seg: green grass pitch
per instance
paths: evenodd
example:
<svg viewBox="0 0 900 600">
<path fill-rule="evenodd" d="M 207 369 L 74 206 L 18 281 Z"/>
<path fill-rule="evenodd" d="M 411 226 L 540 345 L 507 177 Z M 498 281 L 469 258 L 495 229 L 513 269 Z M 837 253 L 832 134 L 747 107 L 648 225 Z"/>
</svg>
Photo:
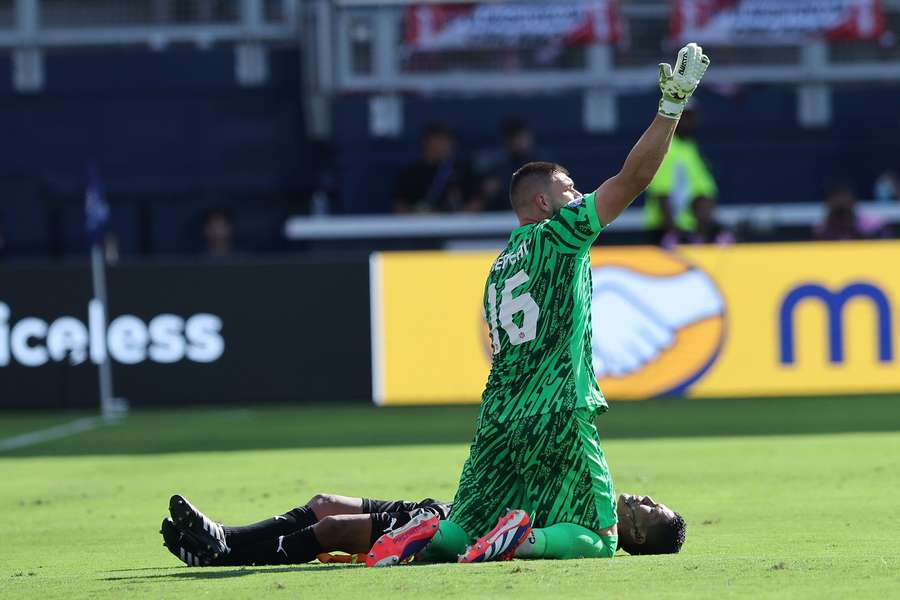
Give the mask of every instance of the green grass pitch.
<svg viewBox="0 0 900 600">
<path fill-rule="evenodd" d="M 357 566 L 317 564 L 251 568 L 186 568 L 165 551 L 157 532 L 171 492 L 183 492 L 214 518 L 229 523 L 247 522 L 282 512 L 321 492 L 388 497 L 451 497 L 473 428 L 476 406 L 390 409 L 346 406 L 237 410 L 137 412 L 122 423 L 0 455 L 0 598 L 374 598 L 681 598 L 890 598 L 900 591 L 900 532 L 897 497 L 900 492 L 900 397 L 874 397 L 692 401 L 674 400 L 616 404 L 598 423 L 618 490 L 651 494 L 681 512 L 688 522 L 687 542 L 680 555 L 571 561 L 519 561 L 479 565 L 424 565 L 371 571 Z M 55 424 L 79 415 L 26 414 L 0 416 L 0 439 Z"/>
</svg>

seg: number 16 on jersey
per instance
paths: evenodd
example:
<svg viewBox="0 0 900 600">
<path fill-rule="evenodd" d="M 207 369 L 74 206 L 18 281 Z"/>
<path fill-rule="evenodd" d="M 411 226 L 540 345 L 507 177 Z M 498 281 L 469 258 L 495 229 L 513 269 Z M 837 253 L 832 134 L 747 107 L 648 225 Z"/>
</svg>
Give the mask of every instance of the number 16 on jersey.
<svg viewBox="0 0 900 600">
<path fill-rule="evenodd" d="M 488 286 L 489 323 L 491 330 L 493 353 L 500 353 L 501 343 L 498 328 L 498 313 L 499 315 L 499 326 L 506 332 L 510 345 L 519 345 L 535 339 L 537 331 L 537 324 L 540 312 L 540 308 L 527 291 L 514 297 L 512 292 L 530 279 L 524 270 L 520 270 L 506 280 L 503 284 L 503 290 L 498 311 L 496 284 L 492 283 Z M 521 327 L 515 323 L 514 316 L 518 313 L 523 313 Z"/>
</svg>

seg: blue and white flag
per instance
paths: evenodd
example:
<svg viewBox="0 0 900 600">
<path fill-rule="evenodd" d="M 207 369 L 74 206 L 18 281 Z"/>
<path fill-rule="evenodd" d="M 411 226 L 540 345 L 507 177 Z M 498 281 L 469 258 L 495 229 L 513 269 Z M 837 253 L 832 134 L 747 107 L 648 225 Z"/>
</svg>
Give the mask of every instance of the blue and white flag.
<svg viewBox="0 0 900 600">
<path fill-rule="evenodd" d="M 88 178 L 85 196 L 85 231 L 88 239 L 92 244 L 101 243 L 107 229 L 110 212 L 106 197 L 105 190 L 95 165 L 90 165 L 88 169 Z"/>
</svg>

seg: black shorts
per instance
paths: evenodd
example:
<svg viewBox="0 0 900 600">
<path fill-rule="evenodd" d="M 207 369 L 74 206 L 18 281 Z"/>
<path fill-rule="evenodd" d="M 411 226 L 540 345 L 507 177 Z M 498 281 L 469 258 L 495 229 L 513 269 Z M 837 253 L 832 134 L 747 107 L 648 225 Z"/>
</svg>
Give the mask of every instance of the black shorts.
<svg viewBox="0 0 900 600">
<path fill-rule="evenodd" d="M 382 500 L 362 498 L 362 513 L 416 513 L 421 510 L 438 515 L 442 520 L 448 518 L 453 503 L 445 503 L 429 498 L 424 499 L 418 502 L 403 500 Z"/>
<path fill-rule="evenodd" d="M 436 515 L 442 520 L 447 519 L 453 503 L 443 503 L 430 498 L 418 502 L 399 500 L 381 500 L 362 498 L 362 513 L 370 515 L 372 523 L 371 543 L 373 543 L 386 532 L 394 530 L 405 525 L 415 516 L 422 512 Z"/>
</svg>

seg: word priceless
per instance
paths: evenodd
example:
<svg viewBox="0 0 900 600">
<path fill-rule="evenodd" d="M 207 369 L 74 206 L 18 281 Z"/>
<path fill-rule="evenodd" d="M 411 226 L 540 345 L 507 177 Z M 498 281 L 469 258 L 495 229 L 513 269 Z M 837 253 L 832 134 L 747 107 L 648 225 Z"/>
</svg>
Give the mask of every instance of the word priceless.
<svg viewBox="0 0 900 600">
<path fill-rule="evenodd" d="M 172 314 L 161 314 L 152 318 L 146 323 L 136 316 L 125 314 L 113 319 L 105 329 L 105 313 L 103 305 L 95 299 L 88 303 L 88 324 L 74 317 L 62 315 L 51 323 L 38 317 L 23 317 L 13 324 L 10 320 L 10 307 L 0 301 L 0 367 L 8 366 L 12 360 L 25 367 L 38 367 L 52 361 L 68 360 L 71 365 L 81 364 L 89 358 L 95 365 L 105 361 L 108 352 L 112 359 L 124 364 L 137 364 L 148 360 L 159 363 L 173 363 L 184 359 L 201 363 L 213 362 L 224 354 L 225 344 L 221 331 L 223 324 L 221 318 L 213 314 L 201 313 L 185 318 Z"/>
</svg>

